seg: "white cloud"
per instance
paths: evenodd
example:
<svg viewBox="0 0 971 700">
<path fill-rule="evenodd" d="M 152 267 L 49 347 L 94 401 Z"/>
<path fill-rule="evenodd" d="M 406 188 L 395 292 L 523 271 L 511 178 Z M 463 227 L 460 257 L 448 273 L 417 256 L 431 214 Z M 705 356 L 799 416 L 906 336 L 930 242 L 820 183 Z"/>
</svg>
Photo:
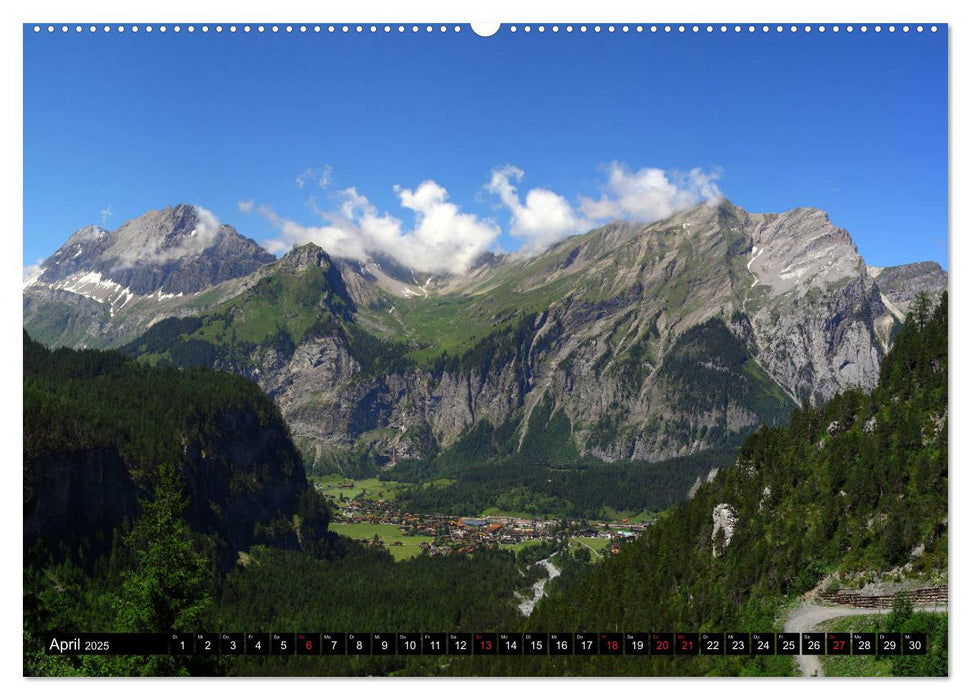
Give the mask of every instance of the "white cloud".
<svg viewBox="0 0 971 700">
<path fill-rule="evenodd" d="M 45 270 L 41 265 L 43 261 L 42 259 L 38 259 L 35 264 L 23 266 L 22 283 L 23 288 L 30 286 L 40 275 Z"/>
<path fill-rule="evenodd" d="M 320 169 L 317 179 L 317 186 L 323 189 L 329 186 L 331 182 L 332 168 L 329 164 Z"/>
<path fill-rule="evenodd" d="M 251 199 L 249 200 L 242 200 L 237 203 L 237 208 L 239 212 L 244 213 L 249 213 L 253 209 L 255 202 Z"/>
<path fill-rule="evenodd" d="M 332 180 L 332 166 L 326 165 L 318 169 L 310 168 L 306 168 L 301 174 L 296 177 L 295 181 L 298 187 L 302 189 L 308 181 L 316 184 L 319 188 L 324 189 L 330 185 Z"/>
<path fill-rule="evenodd" d="M 599 220 L 622 218 L 645 222 L 653 222 L 667 217 L 676 212 L 704 201 L 712 202 L 721 199 L 722 195 L 716 181 L 721 173 L 717 170 L 706 172 L 697 168 L 686 173 L 674 172 L 669 173 L 658 168 L 645 168 L 632 173 L 623 163 L 613 162 L 607 167 L 608 181 L 603 187 L 604 193 L 598 201 L 584 196 L 579 197 L 581 211 L 590 219 Z"/>
<path fill-rule="evenodd" d="M 113 215 L 110 204 L 100 212 L 101 218 L 103 224 L 107 224 Z"/>
<path fill-rule="evenodd" d="M 394 188 L 402 206 L 414 212 L 414 225 L 409 229 L 397 217 L 378 211 L 365 196 L 352 187 L 338 192 L 338 210 L 330 212 L 318 212 L 327 223 L 321 226 L 305 226 L 280 216 L 271 207 L 263 206 L 257 210 L 280 232 L 280 237 L 265 243 L 270 252 L 279 253 L 294 245 L 316 243 L 332 255 L 361 261 L 374 253 L 387 254 L 403 264 L 419 271 L 460 273 L 466 270 L 478 255 L 486 251 L 499 235 L 500 229 L 492 222 L 461 211 L 457 205 L 449 201 L 447 190 L 428 179 L 413 190 L 399 187 Z"/>
<path fill-rule="evenodd" d="M 352 221 L 339 217 L 334 217 L 334 224 L 319 226 L 305 226 L 279 215 L 270 206 L 262 205 L 256 211 L 266 218 L 279 232 L 281 237 L 263 242 L 263 246 L 272 253 L 279 254 L 287 252 L 291 247 L 304 245 L 313 242 L 325 249 L 331 255 L 359 260 L 363 260 L 367 256 L 360 234 Z"/>
<path fill-rule="evenodd" d="M 588 230 L 592 227 L 592 222 L 577 215 L 567 199 L 549 189 L 533 188 L 526 193 L 525 199 L 521 202 L 515 184 L 522 180 L 525 172 L 514 166 L 509 165 L 492 170 L 490 182 L 485 186 L 488 191 L 498 196 L 503 205 L 511 211 L 509 234 L 525 240 L 522 251 L 528 254 L 535 253 L 568 236 Z"/>
<path fill-rule="evenodd" d="M 314 170 L 308 168 L 295 178 L 295 181 L 298 187 L 302 189 L 308 180 L 312 179 L 314 176 Z"/>
<path fill-rule="evenodd" d="M 417 267 L 417 261 L 441 260 L 449 272 L 461 272 L 469 268 L 477 257 L 487 250 L 501 232 L 494 222 L 481 220 L 475 215 L 461 212 L 458 206 L 448 201 L 448 192 L 432 180 L 427 180 L 414 190 L 395 188 L 403 206 L 415 212 L 416 226 L 402 241 L 408 251 L 406 255 L 416 261 L 408 263 Z"/>
<path fill-rule="evenodd" d="M 195 234 L 188 236 L 185 240 L 184 245 L 188 245 L 201 251 L 209 247 L 215 240 L 222 225 L 218 218 L 209 210 L 197 205 L 193 205 L 197 216 Z"/>
<path fill-rule="evenodd" d="M 333 193 L 334 209 L 321 210 L 312 196 L 307 205 L 325 223 L 310 227 L 278 215 L 270 206 L 259 206 L 256 210 L 279 231 L 279 236 L 263 244 L 276 255 L 298 245 L 314 242 L 332 255 L 361 261 L 376 253 L 384 254 L 417 271 L 461 273 L 468 269 L 478 256 L 495 247 L 501 230 L 493 221 L 463 211 L 449 199 L 448 191 L 433 180 L 425 180 L 413 189 L 394 186 L 401 207 L 411 211 L 415 219 L 410 227 L 388 212 L 381 212 L 353 186 Z M 683 173 L 650 168 L 633 171 L 616 161 L 605 167 L 607 175 L 599 200 L 580 195 L 575 203 L 551 189 L 538 187 L 521 194 L 517 189 L 526 174 L 513 164 L 493 169 L 483 190 L 494 195 L 509 213 L 508 234 L 522 241 L 519 252 L 530 256 L 569 236 L 585 232 L 611 219 L 620 218 L 642 222 L 654 222 L 698 203 L 722 198 L 717 182 L 721 172 L 696 169 Z M 322 188 L 330 183 L 330 166 L 318 170 L 308 169 L 297 178 L 298 187 L 314 181 Z M 256 206 L 251 200 L 237 203 L 240 211 L 249 212 Z"/>
</svg>

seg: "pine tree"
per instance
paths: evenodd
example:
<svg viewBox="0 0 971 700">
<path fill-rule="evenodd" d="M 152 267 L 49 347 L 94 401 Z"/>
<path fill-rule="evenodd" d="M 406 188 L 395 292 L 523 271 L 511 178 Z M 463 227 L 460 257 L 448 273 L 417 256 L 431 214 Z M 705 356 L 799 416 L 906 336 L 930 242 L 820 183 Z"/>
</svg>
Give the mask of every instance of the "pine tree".
<svg viewBox="0 0 971 700">
<path fill-rule="evenodd" d="M 122 594 L 116 605 L 119 623 L 123 628 L 133 632 L 147 632 L 194 631 L 210 601 L 207 578 L 208 565 L 204 557 L 194 550 L 191 529 L 182 517 L 187 502 L 183 500 L 179 474 L 171 465 L 159 467 L 155 492 L 153 500 L 139 499 L 142 513 L 134 522 L 124 542 L 134 556 L 134 566 L 122 575 Z"/>
<path fill-rule="evenodd" d="M 914 298 L 911 311 L 917 323 L 918 330 L 923 331 L 930 317 L 931 311 L 931 303 L 928 295 L 924 292 L 919 292 Z"/>
</svg>

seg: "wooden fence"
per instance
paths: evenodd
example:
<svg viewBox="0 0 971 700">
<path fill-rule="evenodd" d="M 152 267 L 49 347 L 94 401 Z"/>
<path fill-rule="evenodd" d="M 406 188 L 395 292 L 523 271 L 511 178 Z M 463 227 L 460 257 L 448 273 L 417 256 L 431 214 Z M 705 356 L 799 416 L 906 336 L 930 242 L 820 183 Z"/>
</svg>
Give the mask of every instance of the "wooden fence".
<svg viewBox="0 0 971 700">
<path fill-rule="evenodd" d="M 819 600 L 828 603 L 864 608 L 890 608 L 898 594 L 868 595 L 844 589 L 830 591 L 823 591 L 816 595 Z M 910 598 L 911 603 L 914 607 L 923 606 L 948 606 L 948 586 L 942 586 L 936 587 L 915 589 L 900 592 Z"/>
</svg>

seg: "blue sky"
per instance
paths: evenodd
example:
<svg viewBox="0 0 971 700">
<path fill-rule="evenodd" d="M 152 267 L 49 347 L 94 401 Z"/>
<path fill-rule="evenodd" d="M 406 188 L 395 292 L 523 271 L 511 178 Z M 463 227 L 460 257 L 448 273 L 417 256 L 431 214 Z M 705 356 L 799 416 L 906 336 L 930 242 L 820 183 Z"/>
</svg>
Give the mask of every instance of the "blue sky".
<svg viewBox="0 0 971 700">
<path fill-rule="evenodd" d="M 409 263 L 458 270 L 482 249 L 531 251 L 613 217 L 647 220 L 720 193 L 748 211 L 780 211 L 799 206 L 816 206 L 849 231 L 869 264 L 888 265 L 927 259 L 947 264 L 947 35 L 943 24 L 937 32 L 771 33 L 522 32 L 478 38 L 465 26 L 461 33 L 255 33 L 59 33 L 24 31 L 24 266 L 50 255 L 75 229 L 96 222 L 110 229 L 148 210 L 182 202 L 196 204 L 277 252 L 309 239 L 340 255 L 392 252 Z"/>
</svg>

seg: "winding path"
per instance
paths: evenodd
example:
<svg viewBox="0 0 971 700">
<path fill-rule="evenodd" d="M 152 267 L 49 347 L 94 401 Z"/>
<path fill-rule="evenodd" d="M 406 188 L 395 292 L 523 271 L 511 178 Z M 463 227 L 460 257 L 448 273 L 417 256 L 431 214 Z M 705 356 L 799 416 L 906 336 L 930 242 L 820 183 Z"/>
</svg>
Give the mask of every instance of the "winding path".
<svg viewBox="0 0 971 700">
<path fill-rule="evenodd" d="M 891 613 L 891 608 L 870 608 L 839 606 L 825 606 L 811 603 L 794 608 L 789 614 L 784 625 L 784 632 L 808 632 L 813 630 L 816 626 L 829 619 L 840 617 L 886 614 Z M 822 665 L 817 655 L 796 655 L 796 661 L 802 676 L 825 677 Z M 947 612 L 947 605 L 928 606 L 915 606 L 913 610 L 928 612 Z"/>
</svg>

